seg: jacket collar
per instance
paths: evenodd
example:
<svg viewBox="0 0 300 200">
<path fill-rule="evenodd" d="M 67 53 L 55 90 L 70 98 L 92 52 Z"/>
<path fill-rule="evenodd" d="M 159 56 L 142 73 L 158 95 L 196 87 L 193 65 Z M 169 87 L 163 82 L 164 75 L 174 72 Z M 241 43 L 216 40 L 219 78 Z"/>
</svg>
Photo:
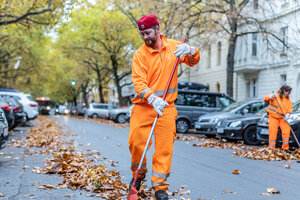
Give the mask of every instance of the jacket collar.
<svg viewBox="0 0 300 200">
<path fill-rule="evenodd" d="M 159 49 L 154 49 L 150 47 L 148 47 L 145 43 L 143 44 L 144 48 L 148 50 L 151 54 L 157 52 L 159 52 L 163 49 L 169 46 L 168 42 L 165 36 L 161 34 L 160 33 L 160 37 L 162 40 L 162 47 Z"/>
</svg>

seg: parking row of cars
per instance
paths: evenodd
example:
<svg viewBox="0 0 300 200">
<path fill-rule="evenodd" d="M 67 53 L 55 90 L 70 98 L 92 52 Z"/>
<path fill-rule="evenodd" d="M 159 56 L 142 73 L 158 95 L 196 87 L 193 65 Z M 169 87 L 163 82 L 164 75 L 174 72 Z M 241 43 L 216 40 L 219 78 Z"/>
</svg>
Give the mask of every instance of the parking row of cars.
<svg viewBox="0 0 300 200">
<path fill-rule="evenodd" d="M 25 125 L 25 123 L 36 118 L 38 115 L 38 103 L 32 100 L 30 94 L 26 94 L 16 90 L 6 89 L 0 89 L 0 108 L 1 106 L 0 113 L 0 149 L 4 147 L 8 140 L 8 131 L 14 129 L 15 127 Z"/>
</svg>

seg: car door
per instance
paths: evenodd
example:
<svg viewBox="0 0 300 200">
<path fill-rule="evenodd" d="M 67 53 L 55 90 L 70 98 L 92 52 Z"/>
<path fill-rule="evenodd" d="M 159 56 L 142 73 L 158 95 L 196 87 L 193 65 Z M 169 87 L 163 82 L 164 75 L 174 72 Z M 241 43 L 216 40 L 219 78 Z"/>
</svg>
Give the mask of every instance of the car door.
<svg viewBox="0 0 300 200">
<path fill-rule="evenodd" d="M 98 110 L 97 112 L 99 117 L 101 118 L 105 118 L 105 111 L 107 110 L 107 106 L 103 105 L 99 105 L 96 107 L 98 107 L 97 111 Z"/>
</svg>

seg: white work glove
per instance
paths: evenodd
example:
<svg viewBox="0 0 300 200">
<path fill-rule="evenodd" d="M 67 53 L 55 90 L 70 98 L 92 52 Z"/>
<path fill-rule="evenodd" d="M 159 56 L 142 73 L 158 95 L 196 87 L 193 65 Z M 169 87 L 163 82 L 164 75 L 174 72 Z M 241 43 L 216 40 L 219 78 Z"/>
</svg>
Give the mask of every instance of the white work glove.
<svg viewBox="0 0 300 200">
<path fill-rule="evenodd" d="M 290 119 L 290 114 L 288 112 L 284 117 L 285 121 L 289 122 L 288 121 L 289 117 Z"/>
<path fill-rule="evenodd" d="M 271 99 L 276 97 L 276 94 L 274 92 L 270 94 L 269 97 Z"/>
<path fill-rule="evenodd" d="M 180 59 L 182 59 L 184 55 L 189 54 L 194 55 L 196 52 L 195 48 L 192 47 L 185 43 L 182 43 L 184 44 L 176 45 L 177 49 L 178 50 L 174 51 L 174 53 L 178 58 L 178 55 Z"/>
<path fill-rule="evenodd" d="M 163 115 L 162 113 L 164 110 L 165 106 L 169 106 L 169 104 L 161 98 L 155 95 L 156 94 L 152 94 L 148 97 L 147 102 L 148 100 L 148 104 L 152 105 L 157 113 L 161 116 Z"/>
</svg>

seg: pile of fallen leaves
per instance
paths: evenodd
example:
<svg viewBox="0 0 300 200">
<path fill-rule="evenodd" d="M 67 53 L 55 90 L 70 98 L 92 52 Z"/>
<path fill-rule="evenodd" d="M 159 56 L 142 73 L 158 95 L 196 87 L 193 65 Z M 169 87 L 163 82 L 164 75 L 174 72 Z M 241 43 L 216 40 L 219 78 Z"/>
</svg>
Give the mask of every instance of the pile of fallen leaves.
<svg viewBox="0 0 300 200">
<path fill-rule="evenodd" d="M 242 149 L 234 151 L 234 155 L 251 159 L 259 160 L 274 161 L 285 161 L 300 160 L 300 149 L 295 149 L 297 150 L 290 152 L 292 153 L 288 153 L 283 150 L 279 148 L 273 149 L 271 149 L 266 146 L 265 146 L 261 148 L 249 147 L 243 147 Z"/>
<path fill-rule="evenodd" d="M 127 194 L 127 184 L 122 184 L 121 179 L 119 172 L 114 170 L 111 171 L 109 170 L 101 164 L 99 165 L 92 165 L 91 163 L 95 161 L 82 152 L 61 152 L 59 153 L 53 154 L 53 158 L 46 160 L 46 166 L 42 169 L 36 169 L 32 170 L 36 173 L 53 174 L 58 174 L 63 177 L 63 181 L 59 184 L 58 188 L 63 188 L 67 187 L 73 189 L 73 190 L 80 189 L 96 193 L 100 193 L 97 196 L 108 199 L 119 199 Z"/>
<path fill-rule="evenodd" d="M 43 169 L 36 167 L 32 171 L 36 173 L 57 174 L 63 177 L 63 181 L 56 186 L 48 185 L 42 185 L 38 187 L 41 189 L 66 188 L 76 189 L 80 189 L 96 193 L 86 196 L 96 196 L 108 199 L 121 199 L 121 197 L 127 194 L 127 184 L 122 183 L 119 172 L 114 170 L 110 170 L 103 165 L 93 165 L 92 163 L 98 160 L 100 153 L 95 151 L 90 152 L 90 153 L 76 152 L 72 142 L 65 142 L 63 139 L 71 134 L 62 132 L 62 127 L 58 126 L 54 120 L 50 120 L 50 118 L 43 116 L 39 116 L 37 120 L 39 124 L 31 129 L 26 137 L 26 140 L 22 141 L 14 140 L 11 144 L 17 146 L 42 148 L 42 151 L 26 150 L 26 154 L 30 155 L 43 154 L 50 154 L 54 157 L 46 159 L 45 166 Z M 89 157 L 94 156 L 94 159 Z"/>
<path fill-rule="evenodd" d="M 225 142 L 227 141 L 219 140 L 212 140 L 204 139 L 203 141 L 197 144 L 193 144 L 193 146 L 197 147 L 214 148 L 229 149 L 233 149 L 237 150 L 241 148 L 244 145 L 240 143 Z"/>
</svg>

